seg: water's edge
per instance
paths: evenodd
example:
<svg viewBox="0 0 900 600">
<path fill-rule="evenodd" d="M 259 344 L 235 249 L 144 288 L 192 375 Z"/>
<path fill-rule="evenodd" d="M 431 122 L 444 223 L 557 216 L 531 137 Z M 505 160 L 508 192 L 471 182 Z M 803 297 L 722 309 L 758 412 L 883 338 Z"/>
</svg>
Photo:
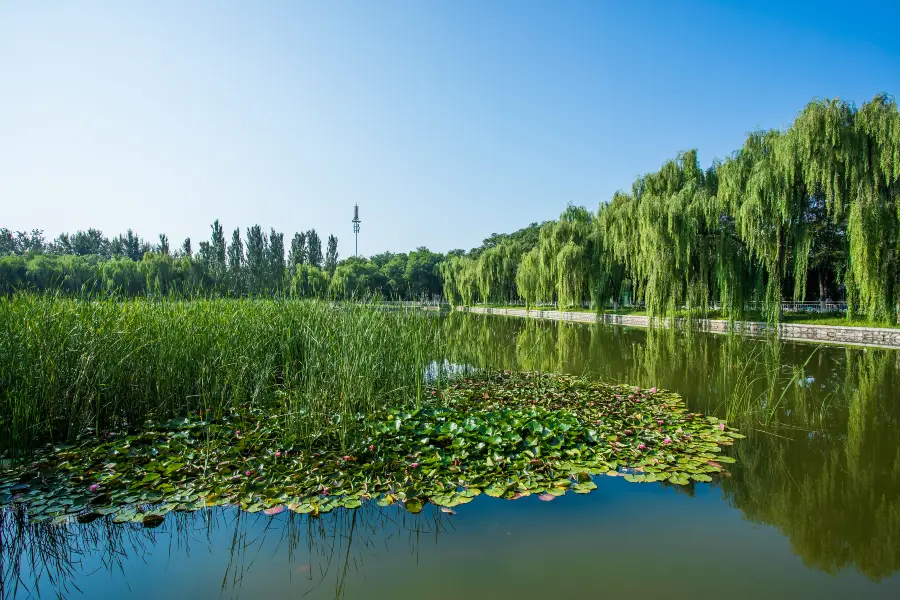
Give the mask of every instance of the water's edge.
<svg viewBox="0 0 900 600">
<path fill-rule="evenodd" d="M 731 331 L 753 336 L 777 335 L 780 339 L 796 341 L 900 349 L 900 329 L 783 323 L 773 326 L 763 322 L 737 321 L 730 324 L 728 320 L 706 319 L 697 319 L 690 325 L 699 330 L 714 333 L 727 333 Z M 584 323 L 598 323 L 649 328 L 651 324 L 650 317 L 635 315 L 620 315 L 548 310 L 536 310 L 457 306 L 454 310 L 473 313 Z M 652 325 L 666 327 L 687 325 L 688 321 L 682 318 L 657 318 Z"/>
</svg>

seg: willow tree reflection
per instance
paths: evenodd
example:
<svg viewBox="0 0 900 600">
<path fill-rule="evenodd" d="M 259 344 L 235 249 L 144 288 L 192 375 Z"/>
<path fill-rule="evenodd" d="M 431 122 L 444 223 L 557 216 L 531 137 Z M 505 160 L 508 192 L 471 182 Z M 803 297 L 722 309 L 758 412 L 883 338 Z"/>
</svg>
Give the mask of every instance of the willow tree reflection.
<svg viewBox="0 0 900 600">
<path fill-rule="evenodd" d="M 738 462 L 730 467 L 731 477 L 720 482 L 727 500 L 752 521 L 772 525 L 788 537 L 796 553 L 809 565 L 832 573 L 850 566 L 876 580 L 900 570 L 900 406 L 893 393 L 900 381 L 900 354 L 893 350 L 815 345 L 669 329 L 638 329 L 459 314 L 448 319 L 455 355 L 478 367 L 556 371 L 592 375 L 612 382 L 669 388 L 681 394 L 692 409 L 727 418 L 749 436 L 731 450 Z"/>
</svg>

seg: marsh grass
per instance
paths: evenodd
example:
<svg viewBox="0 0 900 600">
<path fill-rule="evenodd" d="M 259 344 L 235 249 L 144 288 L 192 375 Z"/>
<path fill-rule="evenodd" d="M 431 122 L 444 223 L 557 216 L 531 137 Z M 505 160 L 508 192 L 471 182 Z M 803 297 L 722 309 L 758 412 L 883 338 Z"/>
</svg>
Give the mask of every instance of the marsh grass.
<svg viewBox="0 0 900 600">
<path fill-rule="evenodd" d="M 416 405 L 420 401 L 425 366 L 436 359 L 442 347 L 440 325 L 434 317 L 417 310 L 385 311 L 368 302 L 337 304 L 314 300 L 230 299 L 96 301 L 48 295 L 19 294 L 0 298 L 0 457 L 23 457 L 41 443 L 70 441 L 86 433 L 124 427 L 137 428 L 148 418 L 178 417 L 201 410 L 215 418 L 239 403 L 265 409 L 282 424 L 286 443 L 346 443 L 354 434 L 355 415 L 370 413 L 380 406 Z"/>
<path fill-rule="evenodd" d="M 773 340 L 746 340 L 731 334 L 726 344 L 742 344 L 748 346 L 745 352 L 725 352 L 725 358 L 721 361 L 720 388 L 724 392 L 722 402 L 729 421 L 750 419 L 764 425 L 777 425 L 782 412 L 790 405 L 792 411 L 804 411 L 808 425 L 822 419 L 821 415 L 827 407 L 828 397 L 815 406 L 810 406 L 807 392 L 806 367 L 821 348 L 822 343 L 812 349 L 803 364 L 784 366 L 781 354 L 782 346 Z"/>
</svg>

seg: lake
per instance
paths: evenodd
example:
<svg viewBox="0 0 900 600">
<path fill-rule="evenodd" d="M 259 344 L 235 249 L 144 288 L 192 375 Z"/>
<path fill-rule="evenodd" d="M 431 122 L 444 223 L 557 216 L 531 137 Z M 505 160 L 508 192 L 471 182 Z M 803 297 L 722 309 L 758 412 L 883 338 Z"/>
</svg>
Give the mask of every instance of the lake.
<svg viewBox="0 0 900 600">
<path fill-rule="evenodd" d="M 272 516 L 222 509 L 170 515 L 157 529 L 113 525 L 102 519 L 15 542 L 6 526 L 2 546 L 2 598 L 50 597 L 119 598 L 553 598 L 568 594 L 593 597 L 741 598 L 900 598 L 900 406 L 892 395 L 900 379 L 900 353 L 890 350 L 773 342 L 700 333 L 530 321 L 503 317 L 453 314 L 443 319 L 451 340 L 451 362 L 482 367 L 563 372 L 679 392 L 692 410 L 725 418 L 747 436 L 727 450 L 738 462 L 728 465 L 729 478 L 682 487 L 659 483 L 630 483 L 619 477 L 596 477 L 597 489 L 589 494 L 569 494 L 546 503 L 533 496 L 511 501 L 481 496 L 447 514 L 430 505 L 415 516 L 396 506 L 380 508 L 370 503 L 354 511 L 341 509 L 316 518 L 285 512 Z"/>
</svg>

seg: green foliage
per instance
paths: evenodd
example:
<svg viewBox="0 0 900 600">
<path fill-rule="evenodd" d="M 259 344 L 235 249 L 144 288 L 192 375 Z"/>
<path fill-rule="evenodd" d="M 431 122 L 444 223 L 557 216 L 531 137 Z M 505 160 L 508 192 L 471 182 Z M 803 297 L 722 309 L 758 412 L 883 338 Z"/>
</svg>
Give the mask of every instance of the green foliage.
<svg viewBox="0 0 900 600">
<path fill-rule="evenodd" d="M 516 297 L 515 279 L 516 275 L 516 268 L 521 258 L 521 246 L 513 242 L 504 240 L 479 254 L 475 265 L 476 281 L 480 297 L 486 302 L 508 302 Z"/>
<path fill-rule="evenodd" d="M 354 299 L 363 298 L 382 291 L 387 283 L 386 278 L 374 262 L 361 257 L 351 257 L 336 265 L 333 276 L 331 277 L 330 290 L 332 297 L 344 299 Z"/>
<path fill-rule="evenodd" d="M 337 443 L 347 439 L 355 414 L 371 412 L 389 397 L 413 401 L 420 391 L 421 374 L 440 346 L 440 322 L 421 311 L 382 311 L 374 307 L 348 303 L 337 308 L 326 302 L 309 300 L 204 300 L 178 301 L 132 300 L 96 302 L 53 295 L 16 294 L 0 298 L 0 379 L 0 454 L 25 452 L 46 441 L 72 441 L 87 431 L 140 426 L 149 415 L 167 419 L 204 409 L 219 415 L 240 405 L 284 409 L 280 414 L 287 437 L 309 443 L 326 435 Z M 315 291 L 325 282 L 311 273 L 309 286 Z M 292 393 L 288 400 L 278 395 L 287 389 Z"/>
<path fill-rule="evenodd" d="M 31 235 L 0 229 L 0 246 L 8 252 L 0 255 L 0 293 L 8 294 L 21 290 L 60 293 L 98 298 L 149 296 L 208 297 L 281 296 L 323 298 L 329 294 L 337 298 L 367 297 L 377 295 L 395 299 L 434 297 L 441 293 L 439 263 L 445 258 L 422 247 L 409 255 L 384 253 L 369 260 L 360 257 L 338 263 L 337 238 L 329 235 L 326 257 L 321 257 L 321 242 L 314 230 L 295 234 L 286 260 L 283 234 L 271 228 L 267 235 L 258 224 L 247 228 L 246 247 L 239 228 L 234 228 L 230 244 L 226 243 L 223 226 L 217 220 L 212 224 L 210 240 L 200 242 L 197 254 L 192 255 L 190 238 L 186 239 L 180 250 L 171 254 L 167 235 L 161 234 L 154 250 L 131 231 L 107 241 L 98 230 L 61 235 L 52 246 L 53 253 L 42 253 L 43 243 L 42 232 L 35 230 Z M 97 250 L 97 254 L 76 254 L 73 248 Z"/>
<path fill-rule="evenodd" d="M 283 233 L 278 233 L 272 227 L 270 230 L 269 241 L 266 258 L 267 260 L 267 277 L 269 285 L 269 289 L 274 291 L 275 295 L 280 295 L 283 291 L 285 283 L 285 268 L 286 268 L 283 238 Z"/>
<path fill-rule="evenodd" d="M 0 228 L 0 256 L 7 254 L 14 254 L 21 255 L 29 252 L 34 253 L 44 252 L 46 246 L 42 230 L 36 229 L 32 230 L 30 234 L 22 231 L 12 231 L 6 228 Z"/>
<path fill-rule="evenodd" d="M 406 277 L 406 268 L 408 261 L 408 256 L 405 254 L 391 254 L 388 260 L 380 265 L 381 272 L 385 279 L 385 296 L 389 298 L 404 298 L 408 296 L 409 292 L 409 287 Z M 379 261 L 372 257 L 372 262 L 379 266 Z"/>
<path fill-rule="evenodd" d="M 232 240 L 227 250 L 228 260 L 228 289 L 231 296 L 239 297 L 243 295 L 246 289 L 246 281 L 244 247 L 240 232 L 240 228 L 235 228 L 232 235 Z"/>
<path fill-rule="evenodd" d="M 723 162 L 701 171 L 695 150 L 685 152 L 635 181 L 631 195 L 620 191 L 593 216 L 571 206 L 557 221 L 541 225 L 536 243 L 519 253 L 515 267 L 497 270 L 495 253 L 511 236 L 494 235 L 471 254 L 479 260 L 471 270 L 458 263 L 443 268 L 446 297 L 462 302 L 461 290 L 474 284 L 483 303 L 522 299 L 529 305 L 555 303 L 561 307 L 576 307 L 590 298 L 598 310 L 626 299 L 645 303 L 650 316 L 670 315 L 686 309 L 688 315 L 705 314 L 716 303 L 728 318 L 740 318 L 753 301 L 761 305 L 767 321 L 781 320 L 781 298 L 803 300 L 811 295 L 822 300 L 839 292 L 838 284 L 845 284 L 850 309 L 882 323 L 896 323 L 900 293 L 900 113 L 893 99 L 881 94 L 859 108 L 839 100 L 813 100 L 787 130 L 750 132 L 743 147 Z M 515 289 L 501 300 L 505 277 L 510 270 L 515 272 Z M 818 289 L 809 290 L 809 273 L 814 273 Z"/>
<path fill-rule="evenodd" d="M 290 285 L 290 291 L 292 296 L 296 298 L 324 298 L 328 290 L 329 280 L 327 273 L 316 267 L 305 264 L 297 264 L 294 268 L 294 272 L 291 278 Z"/>
<path fill-rule="evenodd" d="M 167 235 L 160 233 L 159 236 L 159 243 L 156 249 L 156 252 L 167 255 L 170 254 L 169 240 Z"/>
<path fill-rule="evenodd" d="M 293 267 L 297 265 L 306 263 L 307 259 L 307 244 L 306 233 L 302 232 L 297 232 L 292 239 L 288 259 L 288 264 Z"/>
<path fill-rule="evenodd" d="M 262 293 L 267 290 L 268 279 L 267 275 L 268 269 L 267 259 L 268 249 L 268 242 L 259 225 L 255 225 L 247 229 L 247 257 L 248 281 L 251 293 L 257 294 Z"/>
<path fill-rule="evenodd" d="M 333 274 L 337 265 L 338 255 L 337 245 L 338 241 L 335 235 L 329 235 L 324 265 L 325 270 L 331 275 Z"/>
<path fill-rule="evenodd" d="M 409 253 L 404 274 L 408 288 L 408 293 L 411 298 L 431 297 L 440 295 L 442 288 L 439 265 L 443 257 L 439 254 L 432 252 L 423 246 Z"/>
<path fill-rule="evenodd" d="M 306 262 L 311 265 L 320 268 L 323 266 L 323 257 L 321 240 L 315 229 L 311 229 L 306 234 Z"/>
<path fill-rule="evenodd" d="M 139 294 L 145 284 L 144 275 L 139 267 L 144 265 L 126 258 L 115 258 L 101 263 L 100 270 L 104 289 L 111 294 L 119 294 L 129 297 Z M 157 262 L 152 260 L 148 264 Z"/>
<path fill-rule="evenodd" d="M 444 296 L 449 303 L 454 306 L 475 304 L 477 298 L 476 267 L 476 260 L 463 256 L 454 256 L 439 264 L 439 271 L 443 281 Z"/>
<path fill-rule="evenodd" d="M 23 257 L 14 255 L 8 255 L 4 256 L 0 256 L 0 293 L 9 294 L 25 287 L 27 270 L 26 266 L 26 262 Z"/>
<path fill-rule="evenodd" d="M 153 527 L 171 510 L 193 510 L 232 503 L 249 512 L 290 510 L 318 514 L 336 507 L 358 508 L 364 500 L 376 499 L 381 505 L 402 501 L 409 512 L 419 512 L 427 500 L 447 508 L 467 503 L 483 490 L 489 496 L 515 499 L 533 494 L 587 493 L 598 487 L 590 479 L 595 475 L 622 476 L 630 482 L 664 481 L 685 486 L 691 481 L 707 482 L 724 471 L 722 449 L 742 436 L 712 417 L 688 413 L 677 394 L 606 385 L 574 377 L 508 373 L 459 381 L 446 388 L 433 388 L 428 405 L 417 409 L 401 396 L 369 413 L 353 416 L 357 436 L 343 449 L 328 445 L 326 437 L 310 449 L 294 447 L 286 433 L 283 421 L 261 408 L 240 405 L 223 413 L 202 410 L 200 416 L 145 423 L 142 432 L 112 431 L 99 440 L 88 436 L 74 447 L 50 450 L 37 456 L 41 477 L 31 465 L 12 470 L 0 484 L 0 496 L 27 509 L 32 520 L 62 522 L 76 514 L 82 520 L 115 513 L 114 522 L 136 522 Z M 290 400 L 293 392 L 288 388 L 281 396 Z M 142 505 L 159 505 L 148 511 L 139 510 Z"/>
<path fill-rule="evenodd" d="M 511 245 L 515 247 L 518 254 L 522 254 L 528 251 L 535 246 L 538 242 L 540 228 L 544 224 L 532 223 L 526 227 L 509 234 L 494 233 L 483 241 L 481 246 L 472 249 L 467 255 L 476 259 L 485 251 L 496 247 L 503 244 Z M 464 254 L 460 249 L 459 254 Z"/>
</svg>

